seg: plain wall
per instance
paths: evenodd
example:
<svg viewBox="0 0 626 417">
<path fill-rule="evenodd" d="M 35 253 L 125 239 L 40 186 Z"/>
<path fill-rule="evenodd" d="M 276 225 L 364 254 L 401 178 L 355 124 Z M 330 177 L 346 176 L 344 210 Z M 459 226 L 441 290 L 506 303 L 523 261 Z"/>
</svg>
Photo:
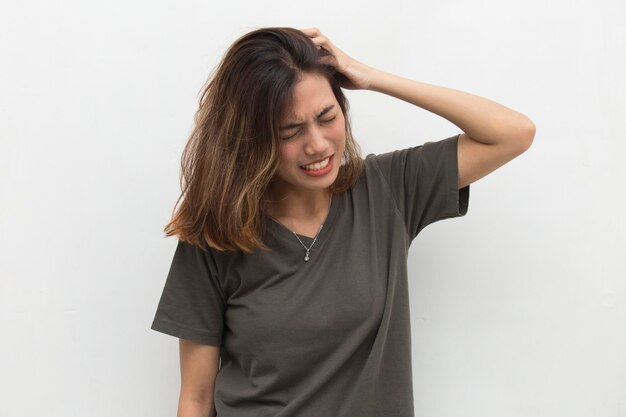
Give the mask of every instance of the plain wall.
<svg viewBox="0 0 626 417">
<path fill-rule="evenodd" d="M 179 192 L 180 156 L 192 126 L 199 90 L 230 43 L 246 32 L 264 26 L 318 27 L 343 51 L 366 64 L 410 78 L 484 96 L 530 116 L 538 130 L 530 151 L 472 185 L 467 216 L 429 225 L 413 243 L 409 260 L 415 407 L 421 417 L 475 416 L 626 417 L 626 232 L 624 210 L 626 135 L 626 7 L 623 1 L 444 1 L 326 2 L 76 1 L 54 2 L 12 0 L 0 6 L 0 416 L 174 416 L 179 385 L 178 340 L 149 329 L 177 242 L 163 234 Z M 348 91 L 354 133 L 366 156 L 453 136 L 461 131 L 447 120 L 394 98 L 367 91 Z"/>
</svg>

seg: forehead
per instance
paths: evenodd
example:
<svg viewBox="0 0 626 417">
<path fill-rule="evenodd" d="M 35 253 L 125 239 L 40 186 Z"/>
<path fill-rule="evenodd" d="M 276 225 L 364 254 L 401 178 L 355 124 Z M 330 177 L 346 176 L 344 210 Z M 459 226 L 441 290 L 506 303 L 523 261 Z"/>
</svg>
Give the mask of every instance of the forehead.
<svg viewBox="0 0 626 417">
<path fill-rule="evenodd" d="M 322 76 L 317 74 L 303 74 L 301 78 L 294 87 L 292 98 L 287 104 L 285 110 L 283 119 L 297 120 L 315 117 L 322 110 L 326 107 L 332 104 L 338 104 L 328 80 Z"/>
</svg>

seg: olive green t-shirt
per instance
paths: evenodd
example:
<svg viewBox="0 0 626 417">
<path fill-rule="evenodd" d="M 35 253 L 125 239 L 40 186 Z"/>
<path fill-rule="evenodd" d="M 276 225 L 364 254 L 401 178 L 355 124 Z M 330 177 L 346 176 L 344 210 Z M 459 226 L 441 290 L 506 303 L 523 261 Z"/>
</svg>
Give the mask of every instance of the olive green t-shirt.
<svg viewBox="0 0 626 417">
<path fill-rule="evenodd" d="M 402 150 L 366 157 L 364 172 L 353 188 L 346 192 L 334 195 L 325 224 L 311 250 L 309 262 L 304 262 L 305 249 L 291 232 L 274 221 L 267 221 L 264 242 L 271 248 L 270 252 L 258 250 L 252 253 L 205 251 L 179 240 L 152 326 L 154 330 L 199 343 L 220 346 L 221 365 L 216 378 L 214 399 L 218 417 L 414 417 L 412 380 L 410 318 L 407 276 L 407 253 L 411 242 L 424 227 L 436 221 L 465 215 L 468 209 L 469 186 L 458 191 L 457 136 Z M 299 236 L 308 248 L 312 238 Z"/>
</svg>

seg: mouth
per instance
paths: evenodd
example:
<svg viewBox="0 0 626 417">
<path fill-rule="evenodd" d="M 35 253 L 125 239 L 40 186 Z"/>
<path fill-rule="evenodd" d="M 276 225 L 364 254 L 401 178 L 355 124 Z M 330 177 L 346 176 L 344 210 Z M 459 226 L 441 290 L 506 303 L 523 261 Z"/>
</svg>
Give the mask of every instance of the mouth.
<svg viewBox="0 0 626 417">
<path fill-rule="evenodd" d="M 306 165 L 302 165 L 299 167 L 307 171 L 316 171 L 321 170 L 327 167 L 330 162 L 331 158 L 335 155 L 334 154 L 325 158 Z"/>
</svg>

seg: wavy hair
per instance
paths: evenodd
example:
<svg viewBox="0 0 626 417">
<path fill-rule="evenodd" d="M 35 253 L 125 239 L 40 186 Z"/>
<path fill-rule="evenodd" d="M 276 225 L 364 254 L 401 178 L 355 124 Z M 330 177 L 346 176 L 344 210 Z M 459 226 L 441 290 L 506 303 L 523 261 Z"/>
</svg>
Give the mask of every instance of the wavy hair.
<svg viewBox="0 0 626 417">
<path fill-rule="evenodd" d="M 233 43 L 203 87 L 194 120 L 195 125 L 182 154 L 180 183 L 182 191 L 176 203 L 171 220 L 164 229 L 167 236 L 177 235 L 179 239 L 201 248 L 205 245 L 220 251 L 239 251 L 250 252 L 256 248 L 269 249 L 262 241 L 266 216 L 262 207 L 262 200 L 268 186 L 276 174 L 279 163 L 279 129 L 280 117 L 290 104 L 296 84 L 303 74 L 319 74 L 327 79 L 344 115 L 346 123 L 346 145 L 337 179 L 330 188 L 333 193 L 341 193 L 352 187 L 363 170 L 363 162 L 358 145 L 352 136 L 348 113 L 349 104 L 340 87 L 342 75 L 320 60 L 328 51 L 318 49 L 309 37 L 299 30 L 291 28 L 261 28 L 244 35 Z"/>
</svg>

